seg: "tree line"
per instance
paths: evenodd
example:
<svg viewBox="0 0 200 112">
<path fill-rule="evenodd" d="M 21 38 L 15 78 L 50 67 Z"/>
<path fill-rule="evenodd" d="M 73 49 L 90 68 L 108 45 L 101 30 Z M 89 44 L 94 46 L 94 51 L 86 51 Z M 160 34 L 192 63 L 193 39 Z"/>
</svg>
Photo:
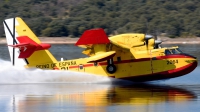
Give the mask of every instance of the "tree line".
<svg viewBox="0 0 200 112">
<path fill-rule="evenodd" d="M 85 30 L 99 27 L 104 29 L 108 35 L 113 35 L 123 33 L 142 33 L 149 34 L 164 35 L 172 38 L 179 37 L 200 37 L 200 0 L 124 0 L 126 1 L 118 0 L 21 0 L 15 3 L 14 0 L 8 0 L 6 1 L 0 1 L 0 21 L 2 21 L 6 18 L 18 16 L 22 17 L 26 21 L 29 26 L 38 36 L 59 37 L 65 36 L 78 37 L 82 34 Z M 4 26 L 0 25 L 0 36 L 4 36 L 3 27 Z"/>
</svg>

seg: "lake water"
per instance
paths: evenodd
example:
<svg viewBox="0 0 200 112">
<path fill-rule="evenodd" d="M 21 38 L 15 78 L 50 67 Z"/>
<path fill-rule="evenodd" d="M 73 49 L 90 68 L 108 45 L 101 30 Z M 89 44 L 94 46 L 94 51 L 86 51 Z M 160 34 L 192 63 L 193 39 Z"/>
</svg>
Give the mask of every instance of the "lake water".
<svg viewBox="0 0 200 112">
<path fill-rule="evenodd" d="M 122 112 L 196 112 L 200 111 L 200 65 L 191 73 L 187 75 L 173 79 L 141 84 L 136 84 L 131 82 L 119 80 L 88 74 L 66 71 L 61 71 L 41 70 L 35 69 L 27 70 L 24 68 L 20 68 L 12 67 L 9 61 L 7 46 L 3 45 L 0 45 L 0 112 L 115 112 L 113 111 Z M 72 45 L 53 45 L 50 50 L 52 53 L 59 61 L 62 56 L 65 59 L 71 59 L 85 56 L 80 52 L 83 50 Z M 200 45 L 192 44 L 191 45 L 185 44 L 179 45 L 179 47 L 185 52 L 195 56 L 200 60 Z M 172 46 L 170 45 L 162 45 L 165 46 Z"/>
</svg>

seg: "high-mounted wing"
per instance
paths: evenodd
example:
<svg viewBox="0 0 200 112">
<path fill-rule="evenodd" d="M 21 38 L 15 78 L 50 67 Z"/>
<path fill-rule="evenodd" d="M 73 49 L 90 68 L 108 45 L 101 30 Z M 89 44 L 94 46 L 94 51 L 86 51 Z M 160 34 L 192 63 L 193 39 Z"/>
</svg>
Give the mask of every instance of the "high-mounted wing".
<svg viewBox="0 0 200 112">
<path fill-rule="evenodd" d="M 138 34 L 128 33 L 126 34 L 122 34 L 114 36 L 113 36 L 109 38 L 111 43 L 122 48 L 126 49 L 130 49 L 130 48 L 144 45 L 144 43 L 145 35 L 143 34 Z"/>
</svg>

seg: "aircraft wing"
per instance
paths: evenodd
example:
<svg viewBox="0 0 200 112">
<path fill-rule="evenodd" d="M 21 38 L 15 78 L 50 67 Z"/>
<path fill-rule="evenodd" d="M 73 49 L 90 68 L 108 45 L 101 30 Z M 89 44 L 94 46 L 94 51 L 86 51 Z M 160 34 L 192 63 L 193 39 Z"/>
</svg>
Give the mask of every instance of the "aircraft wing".
<svg viewBox="0 0 200 112">
<path fill-rule="evenodd" d="M 107 52 L 99 54 L 89 57 L 87 61 L 88 63 L 93 62 L 97 62 L 104 61 L 113 57 L 116 53 L 116 51 L 109 51 L 111 52 Z"/>
<path fill-rule="evenodd" d="M 112 44 L 120 47 L 124 49 L 129 50 L 130 49 L 129 46 L 128 46 L 125 44 L 119 41 L 115 42 L 116 41 L 111 41 Z"/>
<path fill-rule="evenodd" d="M 128 34 L 123 34 L 112 36 L 109 38 L 110 42 L 115 45 L 128 50 L 133 47 L 143 46 L 144 44 L 144 34 L 140 34 L 126 33 Z"/>
</svg>

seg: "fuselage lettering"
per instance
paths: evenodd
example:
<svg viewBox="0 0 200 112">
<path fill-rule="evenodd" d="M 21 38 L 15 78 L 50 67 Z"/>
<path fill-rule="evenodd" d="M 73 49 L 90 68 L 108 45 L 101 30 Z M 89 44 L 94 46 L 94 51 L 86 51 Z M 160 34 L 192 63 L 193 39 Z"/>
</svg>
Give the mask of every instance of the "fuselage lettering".
<svg viewBox="0 0 200 112">
<path fill-rule="evenodd" d="M 65 62 L 61 62 L 59 63 L 59 67 L 68 66 L 72 65 L 76 65 L 76 61 L 69 61 Z"/>
<path fill-rule="evenodd" d="M 173 64 L 178 63 L 178 60 L 167 60 L 167 64 Z"/>
<path fill-rule="evenodd" d="M 36 65 L 36 68 L 42 68 L 40 69 L 49 68 L 49 64 L 46 64 L 42 65 Z"/>
<path fill-rule="evenodd" d="M 53 69 L 56 65 L 56 63 L 52 63 L 51 66 Z"/>
</svg>

